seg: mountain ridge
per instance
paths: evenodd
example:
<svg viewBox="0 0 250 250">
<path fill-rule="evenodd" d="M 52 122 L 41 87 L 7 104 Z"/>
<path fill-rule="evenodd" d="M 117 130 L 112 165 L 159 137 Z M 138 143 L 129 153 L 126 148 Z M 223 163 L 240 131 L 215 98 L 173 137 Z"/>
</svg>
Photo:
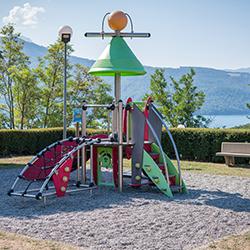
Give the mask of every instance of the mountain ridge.
<svg viewBox="0 0 250 250">
<path fill-rule="evenodd" d="M 250 115 L 250 110 L 246 107 L 246 103 L 249 102 L 250 90 L 250 68 L 245 68 L 234 70 L 227 70 L 215 69 L 207 67 L 200 67 L 180 66 L 180 68 L 144 66 L 147 73 L 143 76 L 129 77 L 122 77 L 122 98 L 125 99 L 129 97 L 140 100 L 144 95 L 144 94 L 149 92 L 150 82 L 150 76 L 157 68 L 161 68 L 165 69 L 165 76 L 168 82 L 171 76 L 177 79 L 187 72 L 192 68 L 195 70 L 196 74 L 194 78 L 194 83 L 197 87 L 197 89 L 205 92 L 206 96 L 204 105 L 196 114 L 209 115 Z M 24 44 L 24 51 L 31 59 L 31 64 L 34 68 L 38 63 L 38 57 L 44 56 L 47 52 L 47 48 L 30 41 L 23 40 Z M 71 56 L 70 60 L 73 64 L 77 63 L 82 64 L 88 67 L 91 67 L 95 60 L 74 56 Z M 103 79 L 113 87 L 113 77 L 103 77 Z M 244 72 L 240 72 L 241 69 Z"/>
</svg>

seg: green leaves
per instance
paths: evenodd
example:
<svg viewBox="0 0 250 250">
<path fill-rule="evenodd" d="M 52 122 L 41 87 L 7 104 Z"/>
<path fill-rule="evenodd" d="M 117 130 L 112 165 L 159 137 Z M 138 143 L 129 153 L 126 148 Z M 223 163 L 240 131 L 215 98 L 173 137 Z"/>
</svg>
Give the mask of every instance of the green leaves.
<svg viewBox="0 0 250 250">
<path fill-rule="evenodd" d="M 113 98 L 109 94 L 111 90 L 110 85 L 104 83 L 102 79 L 98 77 L 94 76 L 88 74 L 88 68 L 77 63 L 74 67 L 74 72 L 72 77 L 68 84 L 69 102 L 69 107 L 72 112 L 73 108 L 81 107 L 83 100 L 90 104 L 110 104 Z M 87 112 L 87 116 L 88 120 L 87 123 L 88 127 L 93 128 L 106 128 L 108 123 L 107 116 L 107 112 L 102 109 L 94 109 Z"/>
<path fill-rule="evenodd" d="M 15 118 L 15 103 L 13 89 L 15 83 L 12 75 L 14 66 L 18 71 L 20 71 L 28 66 L 29 60 L 27 56 L 22 52 L 23 46 L 23 42 L 19 38 L 21 33 L 16 33 L 13 25 L 9 24 L 2 27 L 0 31 L 1 37 L 0 49 L 2 52 L 3 59 L 0 59 L 0 93 L 5 102 L 4 105 L 4 110 L 1 114 L 0 119 L 0 126 L 6 126 L 12 129 L 16 127 Z"/>
<path fill-rule="evenodd" d="M 23 43 L 20 39 L 20 34 L 16 33 L 13 25 L 9 24 L 0 29 L 1 38 L 0 49 L 4 58 L 0 58 L 0 96 L 4 101 L 0 106 L 0 128 L 13 128 L 52 127 L 62 126 L 63 120 L 63 93 L 64 71 L 64 55 L 65 51 L 64 43 L 57 41 L 49 46 L 47 54 L 39 60 L 38 66 L 34 69 L 29 68 L 29 58 L 23 53 Z M 109 94 L 111 87 L 102 81 L 99 77 L 95 77 L 88 74 L 89 69 L 80 64 L 72 65 L 69 59 L 73 50 L 72 46 L 67 44 L 67 124 L 71 124 L 73 108 L 81 106 L 84 99 L 89 103 L 112 103 L 112 98 Z M 99 110 L 93 110 L 93 112 L 88 112 L 89 126 L 96 127 L 107 127 L 107 114 Z"/>
<path fill-rule="evenodd" d="M 180 124 L 182 124 L 186 127 L 206 127 L 210 121 L 205 118 L 201 116 L 195 116 L 194 113 L 201 108 L 205 100 L 205 94 L 201 91 L 197 91 L 197 87 L 193 85 L 193 80 L 195 73 L 193 69 L 190 70 L 190 72 L 184 75 L 178 80 L 177 80 L 170 76 L 170 82 L 167 82 L 165 78 L 163 69 L 156 69 L 155 73 L 151 77 L 150 87 L 151 93 L 146 95 L 151 95 L 159 109 L 166 118 L 166 120 L 171 126 L 176 127 Z"/>
</svg>

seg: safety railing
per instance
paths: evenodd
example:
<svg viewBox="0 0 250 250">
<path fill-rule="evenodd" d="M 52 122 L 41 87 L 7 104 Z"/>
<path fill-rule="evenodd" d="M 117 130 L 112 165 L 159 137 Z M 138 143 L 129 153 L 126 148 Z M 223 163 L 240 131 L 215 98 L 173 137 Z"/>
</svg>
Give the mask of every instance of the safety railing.
<svg viewBox="0 0 250 250">
<path fill-rule="evenodd" d="M 169 137 L 171 142 L 174 149 L 175 154 L 177 162 L 178 171 L 179 177 L 179 183 L 181 187 L 181 177 L 182 179 L 181 172 L 180 159 L 177 147 L 171 133 L 162 116 L 154 105 L 155 104 L 151 104 L 153 112 L 155 113 L 162 123 L 162 124 L 165 128 Z"/>
<path fill-rule="evenodd" d="M 165 176 L 169 185 L 170 181 L 169 180 L 169 176 L 167 164 L 163 149 L 161 145 L 161 143 L 152 125 L 146 117 L 146 122 L 148 125 L 148 126 L 152 133 L 157 143 L 160 150 L 160 152 L 162 156 L 164 166 L 165 170 Z"/>
</svg>

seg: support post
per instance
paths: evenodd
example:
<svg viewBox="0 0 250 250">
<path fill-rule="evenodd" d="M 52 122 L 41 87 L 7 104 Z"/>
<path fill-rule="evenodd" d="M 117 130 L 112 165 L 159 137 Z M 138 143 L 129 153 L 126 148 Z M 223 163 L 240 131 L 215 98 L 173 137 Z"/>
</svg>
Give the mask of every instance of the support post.
<svg viewBox="0 0 250 250">
<path fill-rule="evenodd" d="M 118 135 L 119 141 L 118 160 L 119 178 L 119 191 L 122 192 L 123 188 L 123 125 L 123 105 L 122 100 L 119 100 L 118 107 Z"/>
<path fill-rule="evenodd" d="M 80 183 L 80 150 L 77 150 L 77 185 L 81 184 Z M 79 137 L 80 136 L 79 132 L 80 134 L 79 129 L 79 122 L 77 122 L 76 125 L 76 137 Z"/>
<path fill-rule="evenodd" d="M 85 106 L 86 102 L 84 100 L 83 104 L 82 117 L 82 135 L 81 133 L 82 137 L 86 136 L 86 111 Z"/>
<path fill-rule="evenodd" d="M 87 147 L 83 146 L 82 151 L 82 165 L 81 163 L 82 167 L 82 183 L 85 184 L 86 182 L 86 148 Z M 86 136 L 86 109 L 84 108 L 86 103 L 84 100 L 83 104 L 82 117 L 82 121 L 81 136 L 84 137 Z"/>
<path fill-rule="evenodd" d="M 127 110 L 127 114 L 126 127 L 126 140 L 128 145 L 130 142 L 130 130 L 129 132 L 130 126 L 130 112 L 131 111 Z"/>
<path fill-rule="evenodd" d="M 115 98 L 114 102 L 115 106 L 115 109 L 113 113 L 113 122 L 112 126 L 113 130 L 113 134 L 118 133 L 118 103 L 121 98 L 121 78 L 120 74 L 116 73 L 115 76 L 114 92 Z"/>
<path fill-rule="evenodd" d="M 85 184 L 86 182 L 86 151 L 85 146 L 83 146 L 82 151 L 82 183 Z"/>
<path fill-rule="evenodd" d="M 93 149 L 94 151 L 93 147 L 94 147 L 92 143 L 90 146 L 90 183 L 92 184 L 94 183 L 93 172 L 94 164 L 93 160 L 94 162 L 93 155 L 94 157 L 93 152 L 94 154 Z"/>
<path fill-rule="evenodd" d="M 63 100 L 63 139 L 66 139 L 67 135 L 67 122 L 66 118 L 67 98 L 67 44 L 68 43 L 64 42 L 64 83 Z"/>
</svg>

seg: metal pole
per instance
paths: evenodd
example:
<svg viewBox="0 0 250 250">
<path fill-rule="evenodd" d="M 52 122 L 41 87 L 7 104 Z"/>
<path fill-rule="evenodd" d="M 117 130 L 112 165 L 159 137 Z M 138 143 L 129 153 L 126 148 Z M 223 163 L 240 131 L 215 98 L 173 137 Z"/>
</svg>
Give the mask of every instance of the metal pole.
<svg viewBox="0 0 250 250">
<path fill-rule="evenodd" d="M 63 100 L 63 131 L 63 139 L 66 139 L 67 135 L 67 126 L 66 115 L 67 95 L 67 44 L 68 43 L 64 42 L 64 83 Z"/>
<path fill-rule="evenodd" d="M 82 113 L 82 135 L 81 133 L 82 137 L 86 136 L 86 110 L 83 110 Z"/>
<path fill-rule="evenodd" d="M 126 110 L 127 114 L 126 129 L 126 138 L 128 145 L 130 142 L 130 130 L 129 132 L 130 128 L 130 111 L 128 110 Z"/>
<path fill-rule="evenodd" d="M 80 150 L 78 150 L 77 153 L 77 172 L 76 170 L 77 174 L 77 185 L 81 184 L 80 183 Z M 79 131 L 79 122 L 77 122 L 76 125 L 76 137 L 79 137 L 80 136 Z"/>
<path fill-rule="evenodd" d="M 120 74 L 116 73 L 115 76 L 115 84 L 114 88 L 115 102 L 115 109 L 113 114 L 114 116 L 113 123 L 114 121 L 113 127 L 113 131 L 114 129 L 113 133 L 118 133 L 118 103 L 121 98 L 121 78 Z"/>
<path fill-rule="evenodd" d="M 82 183 L 85 184 L 86 182 L 86 150 L 85 145 L 82 149 Z M 81 135 L 82 137 L 86 136 L 86 110 L 82 110 L 82 131 Z M 86 102 L 83 102 L 83 104 L 86 104 Z"/>
<path fill-rule="evenodd" d="M 94 151 L 93 153 L 94 148 L 92 147 L 94 147 L 92 143 L 90 146 L 90 183 L 93 184 L 94 182 L 93 174 L 94 162 L 93 155 Z"/>
<path fill-rule="evenodd" d="M 86 152 L 85 145 L 82 149 L 82 183 L 85 184 L 86 182 Z"/>
<path fill-rule="evenodd" d="M 123 115 L 123 104 L 121 99 L 118 104 L 118 136 L 119 140 L 118 153 L 118 160 L 119 178 L 119 191 L 122 192 L 123 188 L 123 125 L 122 127 L 123 123 L 122 121 Z"/>
</svg>

